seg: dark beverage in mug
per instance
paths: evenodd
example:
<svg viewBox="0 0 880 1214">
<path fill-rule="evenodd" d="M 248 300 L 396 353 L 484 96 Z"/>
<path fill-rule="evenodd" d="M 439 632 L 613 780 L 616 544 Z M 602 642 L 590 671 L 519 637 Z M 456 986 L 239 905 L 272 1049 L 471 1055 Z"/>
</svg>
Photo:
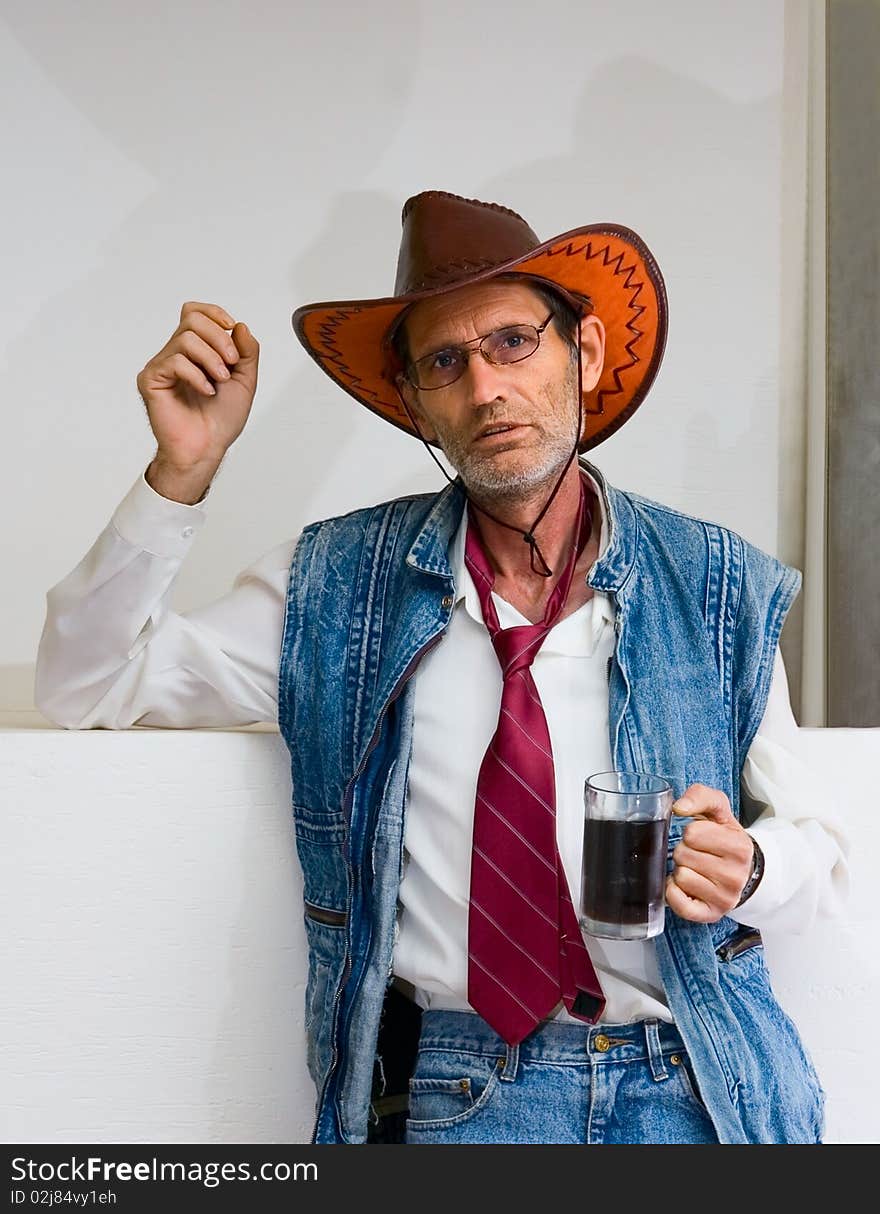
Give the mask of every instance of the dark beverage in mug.
<svg viewBox="0 0 880 1214">
<path fill-rule="evenodd" d="M 640 821 L 593 818 L 585 821 L 582 897 L 582 923 L 590 934 L 621 939 L 642 939 L 658 934 L 664 927 L 664 899 L 669 821 L 668 816 L 657 820 Z"/>
</svg>

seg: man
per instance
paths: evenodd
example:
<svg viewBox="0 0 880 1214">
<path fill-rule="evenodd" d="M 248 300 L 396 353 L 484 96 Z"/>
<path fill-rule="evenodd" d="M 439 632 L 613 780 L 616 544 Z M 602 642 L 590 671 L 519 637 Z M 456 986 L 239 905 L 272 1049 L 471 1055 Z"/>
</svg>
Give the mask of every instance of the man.
<svg viewBox="0 0 880 1214">
<path fill-rule="evenodd" d="M 184 616 L 168 612 L 168 593 L 220 461 L 245 424 L 255 391 L 259 348 L 248 327 L 214 304 L 185 304 L 177 331 L 137 377 L 159 450 L 86 559 L 50 592 L 36 675 L 36 704 L 57 723 L 73 727 L 198 726 L 277 719 L 291 755 L 294 816 L 310 951 L 305 1015 L 309 1066 L 317 1091 L 315 1142 L 820 1142 L 824 1093 L 794 1026 L 772 996 L 759 928 L 806 930 L 816 913 L 835 910 L 846 890 L 845 836 L 799 766 L 778 638 L 801 576 L 726 529 L 614 488 L 581 454 L 621 426 L 644 399 L 659 366 L 666 334 L 665 289 L 652 255 L 628 228 L 592 224 L 542 243 L 518 214 L 506 208 L 431 190 L 407 201 L 394 297 L 307 305 L 293 315 L 296 332 L 318 364 L 361 403 L 445 453 L 459 475 L 443 492 L 403 498 L 311 525 L 237 578 L 230 596 Z M 584 935 L 579 928 L 584 778 L 612 768 L 662 773 L 674 786 L 665 931 L 651 940 L 619 942 Z"/>
</svg>

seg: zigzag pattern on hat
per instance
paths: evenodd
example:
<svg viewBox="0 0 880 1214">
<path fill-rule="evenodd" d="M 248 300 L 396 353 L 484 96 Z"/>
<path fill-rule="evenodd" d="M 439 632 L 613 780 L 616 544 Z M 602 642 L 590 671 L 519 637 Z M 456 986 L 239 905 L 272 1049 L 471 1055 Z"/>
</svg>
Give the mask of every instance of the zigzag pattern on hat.
<svg viewBox="0 0 880 1214">
<path fill-rule="evenodd" d="M 570 242 L 544 251 L 540 258 L 553 259 L 561 256 L 574 257 L 582 255 L 586 261 L 599 259 L 603 267 L 609 268 L 615 277 L 624 276 L 623 289 L 630 292 L 627 306 L 631 314 L 624 326 L 632 335 L 623 347 L 629 361 L 607 369 L 613 380 L 611 385 L 599 389 L 595 406 L 585 405 L 585 412 L 594 415 L 604 414 L 606 399 L 624 393 L 623 376 L 641 361 L 635 347 L 646 334 L 637 323 L 647 308 L 637 300 L 645 288 L 645 279 L 634 279 L 639 267 L 636 262 L 624 264 L 624 250 L 613 253 L 609 242 L 596 246 L 591 238 L 580 243 Z M 338 309 L 324 318 L 317 330 L 321 353 L 331 365 L 336 376 L 364 398 L 368 398 L 383 412 L 392 414 L 409 430 L 410 422 L 399 403 L 381 393 L 351 369 L 336 339 L 337 332 L 347 319 L 363 311 L 362 306 L 348 309 Z M 637 402 L 621 414 L 619 424 L 637 407 Z M 478 268 L 470 263 L 460 262 L 461 269 Z"/>
<path fill-rule="evenodd" d="M 336 342 L 335 335 L 340 326 L 349 318 L 362 312 L 362 307 L 347 309 L 339 309 L 326 317 L 318 327 L 322 347 L 321 352 L 334 367 L 340 377 L 346 380 L 349 385 L 363 396 L 369 396 L 382 410 L 392 412 L 409 427 L 409 420 L 400 405 L 381 396 L 360 377 L 352 372 Z"/>
<path fill-rule="evenodd" d="M 624 348 L 631 361 L 610 369 L 614 380 L 614 386 L 599 390 L 596 408 L 585 407 L 585 413 L 603 414 L 605 398 L 623 392 L 622 375 L 642 360 L 633 348 L 645 334 L 635 323 L 646 310 L 646 306 L 636 302 L 645 286 L 644 279 L 632 282 L 637 266 L 635 262 L 627 266 L 623 266 L 624 250 L 610 257 L 611 246 L 607 244 L 593 251 L 593 241 L 589 240 L 577 246 L 571 242 L 556 249 L 548 249 L 544 255 L 549 259 L 562 255 L 575 256 L 583 252 L 587 261 L 601 258 L 603 266 L 613 267 L 614 276 L 625 275 L 624 288 L 633 290 L 627 305 L 634 314 L 627 322 L 626 327 L 633 335 Z"/>
</svg>

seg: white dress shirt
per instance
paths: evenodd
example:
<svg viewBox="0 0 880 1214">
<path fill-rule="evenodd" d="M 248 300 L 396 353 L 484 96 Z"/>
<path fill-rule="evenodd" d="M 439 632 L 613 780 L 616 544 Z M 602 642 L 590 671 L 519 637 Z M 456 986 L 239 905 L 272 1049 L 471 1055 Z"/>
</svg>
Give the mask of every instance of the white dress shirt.
<svg viewBox="0 0 880 1214">
<path fill-rule="evenodd" d="M 175 577 L 207 517 L 206 498 L 191 506 L 156 494 L 141 474 L 113 513 L 111 520 L 76 567 L 47 593 L 47 614 L 37 654 L 35 704 L 48 719 L 65 728 L 222 727 L 277 721 L 278 669 L 291 559 L 298 537 L 282 542 L 237 574 L 229 591 L 213 602 L 182 614 L 170 610 Z M 457 593 L 447 638 L 424 658 L 415 675 L 415 714 L 393 972 L 413 985 L 421 1006 L 468 1008 L 466 995 L 468 899 L 473 812 L 478 769 L 497 722 L 501 690 L 500 670 L 463 557 L 465 517 L 449 549 Z M 782 657 L 777 649 L 768 705 L 741 772 L 744 799 L 759 816 L 749 828 L 765 852 L 765 874 L 757 890 L 731 917 L 757 927 L 806 933 L 817 914 L 838 914 L 846 900 L 848 842 L 841 820 L 799 755 Z M 590 600 L 551 629 L 531 668 L 550 729 L 557 774 L 557 840 L 575 908 L 580 909 L 584 777 L 613 766 L 608 744 L 607 662 L 614 649 L 614 606 L 608 596 L 596 591 Z M 605 1022 L 621 1023 L 651 1015 L 670 1020 L 650 942 L 585 939 L 607 999 Z M 501 627 L 528 622 L 513 606 L 494 595 Z M 600 554 L 608 541 L 603 509 Z"/>
</svg>

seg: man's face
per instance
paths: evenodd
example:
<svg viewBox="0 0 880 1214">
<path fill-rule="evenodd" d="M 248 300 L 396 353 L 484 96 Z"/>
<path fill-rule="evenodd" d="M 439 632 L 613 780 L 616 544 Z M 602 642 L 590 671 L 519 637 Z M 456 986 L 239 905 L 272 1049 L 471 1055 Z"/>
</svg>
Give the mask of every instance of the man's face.
<svg viewBox="0 0 880 1214">
<path fill-rule="evenodd" d="M 525 360 L 507 365 L 493 365 L 473 345 L 462 377 L 450 385 L 432 391 L 419 391 L 403 379 L 400 387 L 427 440 L 437 441 L 471 493 L 490 499 L 517 499 L 538 489 L 556 478 L 574 448 L 577 423 L 577 361 L 553 320 L 542 331 L 539 348 Z M 417 304 L 407 316 L 406 328 L 412 362 L 449 346 L 461 345 L 501 328 L 524 323 L 540 327 L 549 315 L 549 306 L 525 283 L 496 281 L 467 287 Z M 593 388 L 601 373 L 605 333 L 598 318 L 591 316 L 582 320 L 583 389 Z M 501 424 L 510 427 L 502 432 L 485 433 Z"/>
</svg>

